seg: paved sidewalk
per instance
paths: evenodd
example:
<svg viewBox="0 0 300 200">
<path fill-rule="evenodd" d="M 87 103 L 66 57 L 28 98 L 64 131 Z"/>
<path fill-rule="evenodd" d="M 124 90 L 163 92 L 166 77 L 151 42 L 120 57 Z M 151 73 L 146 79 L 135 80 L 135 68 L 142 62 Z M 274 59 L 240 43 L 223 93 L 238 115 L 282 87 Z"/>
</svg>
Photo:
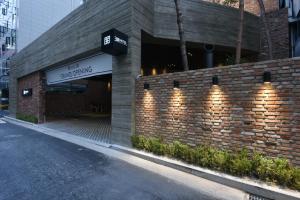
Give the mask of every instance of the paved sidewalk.
<svg viewBox="0 0 300 200">
<path fill-rule="evenodd" d="M 80 117 L 76 118 L 65 118 L 52 120 L 44 124 L 41 124 L 40 126 L 53 129 L 71 134 L 89 139 L 99 142 L 108 143 L 110 143 L 111 125 L 111 121 L 110 117 L 99 117 L 95 118 L 91 117 Z"/>
</svg>

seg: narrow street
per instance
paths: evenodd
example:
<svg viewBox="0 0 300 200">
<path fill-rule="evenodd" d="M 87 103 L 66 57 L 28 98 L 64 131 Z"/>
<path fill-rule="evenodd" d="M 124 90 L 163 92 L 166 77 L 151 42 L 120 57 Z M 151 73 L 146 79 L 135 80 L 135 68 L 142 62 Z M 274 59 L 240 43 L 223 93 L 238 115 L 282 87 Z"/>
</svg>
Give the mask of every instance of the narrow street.
<svg viewBox="0 0 300 200">
<path fill-rule="evenodd" d="M 112 199 L 168 199 L 172 200 L 181 199 L 194 199 L 209 200 L 213 199 L 183 185 L 178 184 L 166 178 L 121 161 L 67 142 L 56 139 L 31 130 L 7 123 L 0 119 L 0 200 L 59 200 L 73 200 L 78 199 L 83 200 Z"/>
</svg>

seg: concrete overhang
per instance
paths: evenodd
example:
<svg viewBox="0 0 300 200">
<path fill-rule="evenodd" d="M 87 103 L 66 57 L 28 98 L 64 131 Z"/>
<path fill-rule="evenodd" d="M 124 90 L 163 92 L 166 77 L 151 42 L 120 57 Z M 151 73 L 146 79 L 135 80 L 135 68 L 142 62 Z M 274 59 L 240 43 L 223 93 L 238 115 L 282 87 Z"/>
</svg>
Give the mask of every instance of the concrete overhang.
<svg viewBox="0 0 300 200">
<path fill-rule="evenodd" d="M 182 2 L 182 9 L 184 20 L 184 26 L 186 41 L 205 44 L 210 44 L 227 47 L 236 47 L 236 44 L 239 27 L 239 11 L 238 9 L 214 3 L 207 2 L 200 0 L 187 0 Z M 153 37 L 160 38 L 179 40 L 174 0 L 155 0 L 154 7 L 154 26 Z M 255 52 L 259 52 L 260 48 L 260 18 L 245 11 L 244 22 L 244 28 L 242 46 L 243 49 Z"/>
</svg>

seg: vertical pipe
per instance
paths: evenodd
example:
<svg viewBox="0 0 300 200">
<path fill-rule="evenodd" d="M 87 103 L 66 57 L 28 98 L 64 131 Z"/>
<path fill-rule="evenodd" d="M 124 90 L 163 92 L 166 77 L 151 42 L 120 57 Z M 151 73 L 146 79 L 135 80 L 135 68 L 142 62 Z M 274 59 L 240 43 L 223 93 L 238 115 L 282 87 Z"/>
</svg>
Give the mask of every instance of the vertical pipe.
<svg viewBox="0 0 300 200">
<path fill-rule="evenodd" d="M 210 68 L 214 67 L 214 47 L 215 46 L 211 45 L 206 44 L 205 46 L 204 44 L 205 56 L 205 66 L 206 68 Z"/>
</svg>

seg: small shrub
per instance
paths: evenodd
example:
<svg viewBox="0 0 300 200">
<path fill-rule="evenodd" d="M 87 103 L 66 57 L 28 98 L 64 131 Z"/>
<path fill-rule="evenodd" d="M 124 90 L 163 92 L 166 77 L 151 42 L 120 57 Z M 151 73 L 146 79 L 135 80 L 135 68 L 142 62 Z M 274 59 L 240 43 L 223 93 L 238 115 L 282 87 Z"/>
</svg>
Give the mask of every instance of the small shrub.
<svg viewBox="0 0 300 200">
<path fill-rule="evenodd" d="M 27 121 L 28 122 L 37 124 L 38 122 L 38 118 L 32 115 L 29 115 L 17 113 L 16 116 L 16 118 L 23 121 Z"/>
<path fill-rule="evenodd" d="M 233 157 L 231 160 L 231 165 L 230 172 L 235 175 L 240 176 L 245 176 L 250 175 L 252 168 L 252 162 L 249 158 L 249 154 L 247 150 L 245 148 L 238 153 L 233 155 Z"/>
<path fill-rule="evenodd" d="M 217 149 L 210 146 L 198 146 L 193 148 L 178 141 L 165 145 L 161 139 L 153 138 L 148 138 L 141 136 L 133 135 L 131 139 L 133 147 L 147 151 L 159 155 L 165 155 L 193 164 L 203 167 L 209 168 L 228 173 L 239 176 L 249 176 L 257 178 L 261 180 L 274 183 L 294 189 L 300 190 L 300 169 L 295 167 L 291 166 L 288 160 L 280 158 L 273 159 L 262 155 L 262 154 L 255 152 L 251 154 L 245 149 L 242 150 L 236 153 L 230 153 L 226 151 Z"/>
<path fill-rule="evenodd" d="M 300 169 L 298 168 L 294 168 L 292 171 L 292 181 L 289 186 L 294 189 L 299 190 L 300 190 Z"/>
<path fill-rule="evenodd" d="M 159 139 L 154 138 L 150 138 L 148 142 L 149 147 L 148 148 L 149 151 L 155 153 L 153 154 L 161 155 L 165 155 L 166 145 L 161 143 L 163 142 Z"/>
<path fill-rule="evenodd" d="M 261 163 L 262 157 L 263 159 L 263 155 L 257 152 L 254 152 L 252 156 L 252 166 L 251 175 L 256 178 L 259 178 L 258 169 Z"/>
<path fill-rule="evenodd" d="M 137 149 L 141 149 L 139 145 L 140 144 L 139 139 L 140 137 L 137 135 L 132 135 L 131 138 L 131 142 L 133 147 Z"/>
<path fill-rule="evenodd" d="M 174 157 L 182 160 L 187 161 L 189 157 L 189 148 L 188 146 L 181 143 L 177 141 L 173 143 L 174 152 L 172 153 L 174 153 Z"/>
<path fill-rule="evenodd" d="M 230 160 L 231 158 L 228 152 L 226 151 L 222 151 L 218 150 L 217 152 L 216 150 L 213 156 L 212 163 L 214 169 L 221 171 L 227 172 L 229 170 L 230 166 Z"/>
<path fill-rule="evenodd" d="M 273 181 L 276 182 L 281 185 L 290 185 L 290 183 L 292 179 L 293 174 L 293 170 L 292 170 L 288 160 L 280 158 L 276 158 L 274 161 L 275 166 L 274 167 L 274 176 L 276 180 Z"/>
</svg>

